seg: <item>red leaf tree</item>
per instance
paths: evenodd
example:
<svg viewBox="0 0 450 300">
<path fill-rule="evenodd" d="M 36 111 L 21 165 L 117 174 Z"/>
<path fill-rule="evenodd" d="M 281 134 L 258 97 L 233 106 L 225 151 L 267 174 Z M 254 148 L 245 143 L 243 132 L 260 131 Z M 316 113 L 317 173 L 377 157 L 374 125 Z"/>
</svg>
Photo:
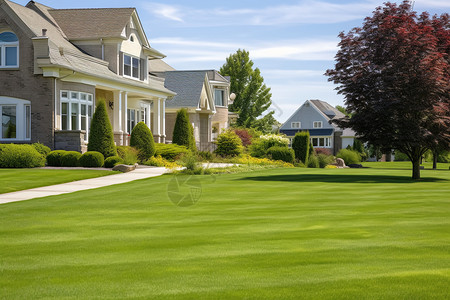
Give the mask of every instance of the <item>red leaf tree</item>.
<svg viewBox="0 0 450 300">
<path fill-rule="evenodd" d="M 412 179 L 420 179 L 420 160 L 426 149 L 433 149 L 439 145 L 450 146 L 449 79 L 450 22 L 448 14 L 430 17 L 426 12 L 419 15 L 411 9 L 408 0 L 399 5 L 387 2 L 385 6 L 376 8 L 372 16 L 365 19 L 362 28 L 354 28 L 346 34 L 341 32 L 335 67 L 326 72 L 329 80 L 339 85 L 336 89 L 344 96 L 347 110 L 353 115 L 335 122 L 342 127 L 352 128 L 362 140 L 385 149 L 396 149 L 404 153 L 410 158 L 413 168 Z"/>
</svg>

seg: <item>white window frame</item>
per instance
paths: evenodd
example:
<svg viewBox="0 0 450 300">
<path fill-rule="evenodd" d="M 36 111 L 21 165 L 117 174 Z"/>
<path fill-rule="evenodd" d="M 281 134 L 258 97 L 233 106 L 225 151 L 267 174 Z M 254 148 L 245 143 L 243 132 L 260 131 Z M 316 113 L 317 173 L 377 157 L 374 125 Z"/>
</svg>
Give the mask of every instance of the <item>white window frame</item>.
<svg viewBox="0 0 450 300">
<path fill-rule="evenodd" d="M 136 80 L 140 80 L 141 67 L 142 67 L 140 63 L 140 58 L 127 54 L 124 53 L 123 56 L 123 75 L 124 77 Z M 125 57 L 130 57 L 131 64 L 130 67 L 130 75 L 126 74 L 125 73 Z M 133 67 L 133 61 L 136 60 L 137 60 L 138 65 L 137 72 L 137 76 L 134 76 Z"/>
<path fill-rule="evenodd" d="M 226 101 L 225 96 L 226 98 L 226 93 L 225 89 L 217 88 L 215 88 L 214 91 L 214 102 L 215 106 L 224 107 L 226 107 Z M 216 92 L 221 92 L 222 97 L 222 101 L 221 104 L 218 104 L 217 100 L 216 102 Z"/>
<path fill-rule="evenodd" d="M 294 129 L 300 129 L 301 127 L 301 122 L 291 122 L 291 128 Z"/>
<path fill-rule="evenodd" d="M 323 122 L 321 121 L 314 121 L 313 124 L 313 128 L 323 128 Z"/>
<path fill-rule="evenodd" d="M 60 95 L 60 129 L 69 131 L 74 130 L 86 130 L 85 139 L 87 142 L 89 138 L 89 132 L 94 109 L 93 94 L 75 91 L 61 90 Z M 64 104 L 67 105 L 66 122 L 63 122 L 63 108 L 62 110 Z M 73 108 L 76 107 L 76 111 L 75 116 L 76 124 L 77 125 L 73 126 L 72 118 Z M 81 114 L 82 110 L 82 105 L 86 105 L 85 114 L 83 115 Z M 82 129 L 83 126 L 86 129 Z M 84 116 L 84 121 L 82 121 Z"/>
<path fill-rule="evenodd" d="M 332 147 L 331 142 L 332 141 L 330 136 L 312 136 L 311 138 L 310 136 L 311 144 L 312 144 L 314 148 L 330 148 Z"/>
<path fill-rule="evenodd" d="M 27 141 L 31 140 L 31 101 L 14 98 L 6 97 L 0 97 L 0 120 L 3 124 L 3 107 L 6 106 L 14 106 L 16 110 L 16 138 L 3 138 L 3 125 L 1 123 L 0 134 L 0 141 L 8 142 L 19 141 Z"/>
<path fill-rule="evenodd" d="M 19 67 L 19 40 L 12 42 L 4 42 L 0 41 L 0 57 L 1 55 L 0 64 L 0 69 L 4 69 L 17 68 Z M 16 64 L 14 65 L 6 65 L 6 48 L 12 48 L 15 47 L 16 49 Z M 10 31 L 3 31 L 5 32 L 0 32 L 0 34 L 4 33 L 8 33 L 8 32 L 13 34 L 18 38 L 16 34 Z"/>
</svg>

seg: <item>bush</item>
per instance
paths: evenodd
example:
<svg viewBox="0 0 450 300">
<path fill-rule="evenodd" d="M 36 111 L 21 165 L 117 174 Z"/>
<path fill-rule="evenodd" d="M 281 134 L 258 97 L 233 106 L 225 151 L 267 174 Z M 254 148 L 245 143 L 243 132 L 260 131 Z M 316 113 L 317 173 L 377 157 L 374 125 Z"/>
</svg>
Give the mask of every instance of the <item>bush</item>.
<svg viewBox="0 0 450 300">
<path fill-rule="evenodd" d="M 241 139 L 242 144 L 244 147 L 248 147 L 252 142 L 252 137 L 248 129 L 244 128 L 237 128 L 235 129 L 234 130 L 235 134 Z"/>
<path fill-rule="evenodd" d="M 351 150 L 346 149 L 342 149 L 338 152 L 337 157 L 343 159 L 346 165 L 352 164 L 356 164 L 360 163 L 361 159 L 361 158 L 358 152 Z"/>
<path fill-rule="evenodd" d="M 319 168 L 320 166 L 319 160 L 317 156 L 316 155 L 312 155 L 308 157 L 308 161 L 307 166 L 309 168 Z"/>
<path fill-rule="evenodd" d="M 395 151 L 394 157 L 394 161 L 408 161 L 410 160 L 407 155 L 399 151 Z"/>
<path fill-rule="evenodd" d="M 45 157 L 34 148 L 33 146 L 25 144 L 21 145 L 13 144 L 0 144 L 0 168 L 28 168 L 41 167 L 45 166 Z"/>
<path fill-rule="evenodd" d="M 252 156 L 261 158 L 266 156 L 267 154 L 267 150 L 272 147 L 277 146 L 282 147 L 286 147 L 287 149 L 290 140 L 282 136 L 273 134 L 268 134 L 270 135 L 263 135 L 259 138 L 253 141 L 249 148 L 250 148 L 250 153 Z"/>
<path fill-rule="evenodd" d="M 309 132 L 297 132 L 294 138 L 292 143 L 292 147 L 295 153 L 295 158 L 301 161 L 306 164 L 307 161 L 308 163 L 308 159 L 310 148 L 310 137 Z"/>
<path fill-rule="evenodd" d="M 155 143 L 152 134 L 150 130 L 144 122 L 139 122 L 133 129 L 131 133 L 130 146 L 136 148 L 139 152 L 138 158 L 143 162 L 147 160 L 151 157 L 155 155 Z"/>
<path fill-rule="evenodd" d="M 333 154 L 332 153 L 331 149 L 327 148 L 314 148 L 314 150 L 317 155 L 321 154 L 328 155 L 328 156 Z M 310 147 L 312 147 L 311 145 Z"/>
<path fill-rule="evenodd" d="M 79 158 L 80 158 L 82 154 L 80 152 L 74 151 L 66 151 L 62 156 L 60 159 L 61 165 L 61 166 L 66 167 L 75 167 L 79 166 Z"/>
<path fill-rule="evenodd" d="M 165 159 L 159 155 L 155 155 L 157 156 L 152 157 L 144 163 L 146 165 L 158 167 L 165 167 L 171 169 L 177 168 L 181 167 L 181 166 L 174 162 L 169 161 Z"/>
<path fill-rule="evenodd" d="M 178 157 L 184 154 L 186 154 L 190 151 L 184 146 L 182 146 L 175 144 L 166 144 L 159 143 L 155 144 L 156 151 L 155 156 L 159 155 L 165 159 L 170 160 L 174 160 Z"/>
<path fill-rule="evenodd" d="M 106 158 L 104 162 L 104 167 L 107 168 L 112 168 L 117 165 L 120 164 L 124 164 L 124 160 L 120 157 L 118 156 L 113 156 Z"/>
<path fill-rule="evenodd" d="M 237 156 L 241 154 L 242 152 L 242 144 L 241 140 L 231 129 L 220 134 L 217 139 L 217 148 L 215 151 L 216 154 L 222 156 Z"/>
<path fill-rule="evenodd" d="M 207 151 L 201 151 L 197 153 L 198 157 L 202 160 L 211 161 L 214 159 L 214 155 L 211 152 Z"/>
<path fill-rule="evenodd" d="M 79 164 L 83 167 L 102 167 L 104 163 L 104 157 L 102 153 L 95 151 L 88 151 L 81 156 L 79 160 Z"/>
<path fill-rule="evenodd" d="M 273 146 L 275 147 L 272 147 L 267 150 L 267 154 L 271 159 L 276 160 L 280 160 L 289 163 L 293 163 L 295 159 L 295 155 L 293 150 L 289 148 L 277 146 Z"/>
<path fill-rule="evenodd" d="M 117 156 L 116 148 L 114 142 L 114 137 L 111 124 L 108 117 L 106 109 L 106 105 L 104 101 L 99 101 L 99 102 L 93 115 L 90 128 L 90 133 L 88 147 L 88 151 L 96 151 L 102 153 L 103 157 Z"/>
<path fill-rule="evenodd" d="M 138 162 L 138 155 L 139 151 L 136 149 L 130 146 L 119 146 L 115 149 L 117 149 L 118 156 L 124 160 L 124 164 L 129 165 L 133 165 Z"/>
<path fill-rule="evenodd" d="M 61 160 L 62 156 L 68 151 L 62 150 L 56 150 L 49 152 L 46 158 L 47 160 L 47 165 L 52 166 L 58 167 L 61 166 Z"/>
<path fill-rule="evenodd" d="M 317 156 L 320 168 L 324 168 L 328 165 L 332 163 L 334 161 L 334 157 L 330 155 L 322 154 L 318 154 Z"/>
<path fill-rule="evenodd" d="M 189 120 L 188 114 L 186 109 L 182 109 L 177 112 L 177 115 L 174 127 L 172 142 L 177 145 L 184 146 L 192 151 L 196 151 L 195 140 L 193 133 L 193 128 Z"/>
<path fill-rule="evenodd" d="M 50 153 L 51 149 L 48 147 L 40 143 L 33 143 L 32 145 L 39 153 L 45 157 Z"/>
<path fill-rule="evenodd" d="M 355 138 L 354 141 L 353 146 L 351 150 L 353 150 L 359 153 L 362 161 L 363 161 L 367 160 L 368 156 L 368 154 L 366 150 L 365 149 L 364 145 L 360 140 Z"/>
</svg>

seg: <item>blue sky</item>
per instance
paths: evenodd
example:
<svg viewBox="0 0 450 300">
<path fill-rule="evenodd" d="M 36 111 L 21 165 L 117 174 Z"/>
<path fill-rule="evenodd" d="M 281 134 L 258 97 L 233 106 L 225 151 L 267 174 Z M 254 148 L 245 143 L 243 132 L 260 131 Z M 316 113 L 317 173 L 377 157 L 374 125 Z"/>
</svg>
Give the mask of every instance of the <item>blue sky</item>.
<svg viewBox="0 0 450 300">
<path fill-rule="evenodd" d="M 224 64 L 226 57 L 240 48 L 248 50 L 255 66 L 259 68 L 266 83 L 272 90 L 273 108 L 277 119 L 283 123 L 306 99 L 321 99 L 333 105 L 343 105 L 343 97 L 336 94 L 334 84 L 329 82 L 323 74 L 327 68 L 333 68 L 339 33 L 361 25 L 365 17 L 370 15 L 374 9 L 386 1 L 380 0 L 329 0 L 315 1 L 309 0 L 247 1 L 243 0 L 213 1 L 186 1 L 178 0 L 154 1 L 132 0 L 127 1 L 105 0 L 79 0 L 75 1 L 43 0 L 38 2 L 56 8 L 136 7 L 150 43 L 155 48 L 167 55 L 166 62 L 179 70 L 194 69 L 218 69 Z M 413 9 L 419 12 L 426 11 L 432 14 L 441 14 L 450 11 L 450 0 L 416 0 Z M 29 1 L 14 1 L 24 6 Z"/>
</svg>

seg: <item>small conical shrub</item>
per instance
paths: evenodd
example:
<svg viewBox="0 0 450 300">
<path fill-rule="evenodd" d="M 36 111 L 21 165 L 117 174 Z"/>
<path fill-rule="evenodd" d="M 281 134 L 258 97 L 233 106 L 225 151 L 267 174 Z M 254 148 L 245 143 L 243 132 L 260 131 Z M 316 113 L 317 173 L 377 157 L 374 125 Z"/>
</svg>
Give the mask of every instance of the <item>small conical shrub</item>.
<svg viewBox="0 0 450 300">
<path fill-rule="evenodd" d="M 144 162 L 154 155 L 156 151 L 154 139 L 152 134 L 150 130 L 144 122 L 139 122 L 133 129 L 131 133 L 130 146 L 136 148 L 139 152 L 139 159 Z"/>
<path fill-rule="evenodd" d="M 106 109 L 106 105 L 104 101 L 99 101 L 93 116 L 90 129 L 90 133 L 88 147 L 88 151 L 96 151 L 102 153 L 105 158 L 117 155 L 116 148 L 114 142 L 114 137 L 111 124 L 108 117 Z"/>
<path fill-rule="evenodd" d="M 308 163 L 309 150 L 310 144 L 310 137 L 309 132 L 297 132 L 293 140 L 292 145 L 292 149 L 294 150 L 296 159 L 297 159 L 306 164 Z"/>
<path fill-rule="evenodd" d="M 193 133 L 193 128 L 189 121 L 189 118 L 186 109 L 180 109 L 177 113 L 173 134 L 173 138 L 172 142 L 175 144 L 187 147 L 189 149 L 194 151 L 196 150 L 195 141 Z"/>
</svg>

